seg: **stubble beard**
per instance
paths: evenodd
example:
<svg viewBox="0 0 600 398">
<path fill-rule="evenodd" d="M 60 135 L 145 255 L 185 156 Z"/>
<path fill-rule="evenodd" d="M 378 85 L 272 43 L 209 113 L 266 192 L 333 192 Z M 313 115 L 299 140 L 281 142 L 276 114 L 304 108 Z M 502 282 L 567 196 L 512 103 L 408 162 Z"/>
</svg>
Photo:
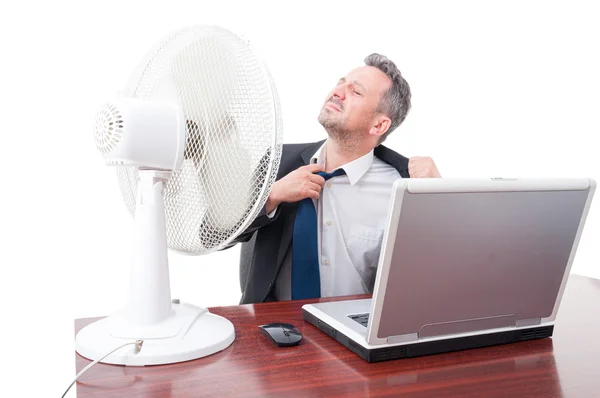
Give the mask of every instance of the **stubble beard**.
<svg viewBox="0 0 600 398">
<path fill-rule="evenodd" d="M 319 123 L 323 126 L 331 140 L 335 141 L 344 152 L 353 153 L 360 147 L 360 132 L 351 130 L 346 128 L 341 120 L 332 118 L 326 109 L 323 108 L 318 118 Z"/>
</svg>

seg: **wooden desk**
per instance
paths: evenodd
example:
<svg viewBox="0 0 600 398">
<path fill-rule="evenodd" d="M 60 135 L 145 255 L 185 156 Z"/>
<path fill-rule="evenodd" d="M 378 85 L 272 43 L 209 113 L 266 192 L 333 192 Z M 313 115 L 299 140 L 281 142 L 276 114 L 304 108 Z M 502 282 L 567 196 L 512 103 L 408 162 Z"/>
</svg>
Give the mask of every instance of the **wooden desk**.
<svg viewBox="0 0 600 398">
<path fill-rule="evenodd" d="M 212 308 L 211 312 L 228 317 L 236 327 L 236 340 L 231 347 L 213 356 L 181 364 L 144 367 L 128 367 L 99 364 L 88 371 L 76 386 L 79 397 L 226 397 L 230 396 L 251 397 L 297 397 L 342 396 L 371 397 L 408 395 L 416 397 L 530 397 L 535 396 L 558 397 L 600 397 L 600 280 L 571 275 L 567 286 L 552 338 L 430 356 L 369 364 L 302 319 L 301 307 L 305 302 L 287 302 Z M 302 344 L 289 348 L 276 348 L 258 333 L 257 325 L 278 321 L 292 323 L 305 335 Z M 81 319 L 75 321 L 76 332 L 95 319 Z M 90 362 L 76 354 L 76 366 L 79 371 Z"/>
</svg>

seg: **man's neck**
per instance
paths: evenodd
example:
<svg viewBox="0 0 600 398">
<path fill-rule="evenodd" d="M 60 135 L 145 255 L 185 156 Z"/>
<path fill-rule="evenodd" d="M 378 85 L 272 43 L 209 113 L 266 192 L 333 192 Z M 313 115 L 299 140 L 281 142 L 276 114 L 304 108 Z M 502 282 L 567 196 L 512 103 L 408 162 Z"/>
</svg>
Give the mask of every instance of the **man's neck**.
<svg viewBox="0 0 600 398">
<path fill-rule="evenodd" d="M 372 147 L 366 145 L 354 147 L 344 146 L 329 138 L 326 143 L 326 160 L 325 171 L 329 173 L 344 165 L 364 156 L 372 150 Z"/>
</svg>

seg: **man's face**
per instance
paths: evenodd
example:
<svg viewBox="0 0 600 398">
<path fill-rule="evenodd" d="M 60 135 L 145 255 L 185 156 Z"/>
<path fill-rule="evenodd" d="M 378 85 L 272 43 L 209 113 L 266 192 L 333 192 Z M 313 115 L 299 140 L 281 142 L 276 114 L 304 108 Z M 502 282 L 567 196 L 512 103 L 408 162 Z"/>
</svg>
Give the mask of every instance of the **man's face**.
<svg viewBox="0 0 600 398">
<path fill-rule="evenodd" d="M 353 139 L 359 139 L 367 134 L 375 122 L 376 110 L 381 96 L 391 87 L 391 80 L 377 68 L 369 66 L 364 66 L 355 69 L 339 80 L 337 85 L 328 95 L 319 115 L 318 119 L 332 138 L 344 140 Z"/>
</svg>

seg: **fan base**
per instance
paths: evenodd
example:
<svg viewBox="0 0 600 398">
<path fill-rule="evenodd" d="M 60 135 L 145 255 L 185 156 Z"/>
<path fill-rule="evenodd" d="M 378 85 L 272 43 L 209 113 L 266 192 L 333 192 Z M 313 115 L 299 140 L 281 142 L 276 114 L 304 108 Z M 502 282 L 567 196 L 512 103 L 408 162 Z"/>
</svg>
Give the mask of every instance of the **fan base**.
<svg viewBox="0 0 600 398">
<path fill-rule="evenodd" d="M 235 333 L 233 325 L 229 320 L 209 312 L 205 309 L 186 304 L 173 304 L 171 316 L 165 321 L 151 325 L 134 325 L 127 321 L 125 312 L 101 319 L 83 328 L 76 336 L 76 351 L 82 356 L 91 360 L 99 358 L 119 346 L 128 342 L 138 340 L 144 340 L 143 347 L 139 353 L 135 354 L 133 345 L 126 346 L 116 351 L 101 361 L 102 363 L 133 366 L 157 365 L 181 362 L 201 358 L 222 351 L 232 344 L 235 338 Z"/>
</svg>

